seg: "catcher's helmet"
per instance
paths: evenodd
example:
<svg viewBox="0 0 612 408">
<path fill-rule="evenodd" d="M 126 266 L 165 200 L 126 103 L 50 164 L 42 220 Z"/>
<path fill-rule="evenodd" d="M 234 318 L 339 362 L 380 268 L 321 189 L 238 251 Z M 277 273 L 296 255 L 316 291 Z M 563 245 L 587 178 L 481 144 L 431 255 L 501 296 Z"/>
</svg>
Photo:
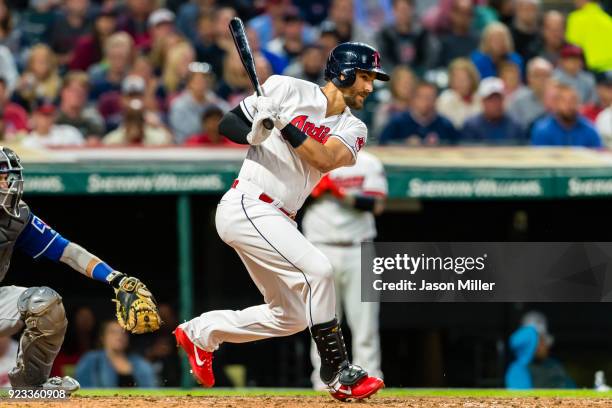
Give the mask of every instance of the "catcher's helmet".
<svg viewBox="0 0 612 408">
<path fill-rule="evenodd" d="M 0 207 L 10 215 L 14 217 L 20 217 L 19 205 L 23 192 L 23 183 L 22 168 L 19 156 L 11 149 L 7 147 L 0 146 Z"/>
<path fill-rule="evenodd" d="M 329 55 L 325 71 L 325 78 L 339 87 L 350 87 L 354 82 L 356 78 L 356 70 L 360 70 L 375 73 L 377 79 L 384 81 L 389 81 L 389 75 L 380 67 L 380 55 L 377 50 L 367 44 L 356 42 L 347 42 L 339 45 L 334 48 Z M 344 75 L 344 79 L 339 78 L 341 74 Z"/>
</svg>

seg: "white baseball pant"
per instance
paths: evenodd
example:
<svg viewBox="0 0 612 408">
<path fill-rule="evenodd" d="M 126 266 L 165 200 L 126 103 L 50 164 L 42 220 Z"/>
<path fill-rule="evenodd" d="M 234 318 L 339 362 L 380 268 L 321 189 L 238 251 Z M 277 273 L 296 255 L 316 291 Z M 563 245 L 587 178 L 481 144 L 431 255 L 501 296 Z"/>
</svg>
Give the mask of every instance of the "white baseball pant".
<svg viewBox="0 0 612 408">
<path fill-rule="evenodd" d="M 345 246 L 336 246 L 317 243 L 317 247 L 325 254 L 332 264 L 337 301 L 336 314 L 342 320 L 343 312 L 351 331 L 352 341 L 352 361 L 366 370 L 370 375 L 382 378 L 380 341 L 379 332 L 379 313 L 380 305 L 376 302 L 361 302 L 361 245 Z M 313 366 L 313 372 L 311 378 L 314 388 L 319 389 L 326 388 L 319 376 L 320 358 L 313 340 L 311 347 L 311 359 Z"/>
<path fill-rule="evenodd" d="M 324 254 L 306 239 L 297 228 L 296 223 L 273 205 L 258 200 L 259 192 L 251 185 L 241 180 L 236 189 L 230 189 L 221 200 L 216 211 L 216 228 L 222 240 L 235 249 L 262 295 L 266 303 L 241 310 L 220 310 L 207 312 L 181 325 L 191 340 L 205 351 L 215 351 L 223 342 L 240 343 L 275 337 L 292 335 L 314 325 L 331 321 L 335 316 L 335 291 L 331 264 Z"/>
</svg>

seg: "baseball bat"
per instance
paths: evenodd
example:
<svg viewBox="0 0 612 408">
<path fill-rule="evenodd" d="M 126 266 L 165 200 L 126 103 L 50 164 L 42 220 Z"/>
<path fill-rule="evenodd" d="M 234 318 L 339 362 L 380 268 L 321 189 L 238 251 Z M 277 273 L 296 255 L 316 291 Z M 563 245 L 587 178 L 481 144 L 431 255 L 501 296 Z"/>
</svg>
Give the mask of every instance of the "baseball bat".
<svg viewBox="0 0 612 408">
<path fill-rule="evenodd" d="M 235 17 L 230 21 L 229 26 L 234 42 L 242 63 L 246 71 L 252 85 L 258 96 L 263 96 L 263 92 L 259 82 L 255 68 L 254 58 L 250 47 L 248 41 L 243 23 L 241 19 L 237 17 Z M 270 118 L 263 119 L 263 126 L 269 130 L 273 128 L 274 124 Z"/>
</svg>

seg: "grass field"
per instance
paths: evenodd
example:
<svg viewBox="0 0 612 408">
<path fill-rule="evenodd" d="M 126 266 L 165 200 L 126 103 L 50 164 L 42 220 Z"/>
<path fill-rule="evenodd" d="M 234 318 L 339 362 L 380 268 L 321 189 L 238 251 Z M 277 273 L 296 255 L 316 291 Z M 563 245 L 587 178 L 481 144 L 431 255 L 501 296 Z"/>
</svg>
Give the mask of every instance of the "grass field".
<svg viewBox="0 0 612 408">
<path fill-rule="evenodd" d="M 231 389 L 227 388 L 205 389 L 89 389 L 81 390 L 72 396 L 69 401 L 33 401 L 21 402 L 18 406 L 56 408 L 78 407 L 89 408 L 141 408 L 164 407 L 181 408 L 204 407 L 240 408 L 270 407 L 279 408 L 333 408 L 341 407 L 342 403 L 333 400 L 327 393 L 314 391 L 307 389 L 280 389 L 258 388 Z M 470 408 L 500 407 L 524 408 L 559 408 L 612 407 L 612 392 L 597 392 L 593 390 L 551 390 L 511 391 L 495 389 L 399 389 L 384 389 L 375 396 L 363 402 L 359 406 L 394 408 L 409 407 Z M 0 390 L 0 407 L 4 407 L 2 394 Z"/>
<path fill-rule="evenodd" d="M 174 397 L 194 396 L 221 397 L 264 397 L 268 396 L 285 397 L 313 397 L 325 395 L 327 393 L 304 389 L 240 388 L 221 388 L 203 389 L 196 389 L 95 389 L 87 389 L 81 390 L 74 395 L 92 397 L 129 396 L 151 397 L 155 396 Z M 550 389 L 522 391 L 512 391 L 501 389 L 412 389 L 388 388 L 382 390 L 378 395 L 386 397 L 398 398 L 407 397 L 446 397 L 463 398 L 467 397 L 476 398 L 482 397 L 505 398 L 545 397 L 566 398 L 607 398 L 612 402 L 612 392 L 598 392 L 590 389 L 574 390 L 554 390 Z"/>
</svg>

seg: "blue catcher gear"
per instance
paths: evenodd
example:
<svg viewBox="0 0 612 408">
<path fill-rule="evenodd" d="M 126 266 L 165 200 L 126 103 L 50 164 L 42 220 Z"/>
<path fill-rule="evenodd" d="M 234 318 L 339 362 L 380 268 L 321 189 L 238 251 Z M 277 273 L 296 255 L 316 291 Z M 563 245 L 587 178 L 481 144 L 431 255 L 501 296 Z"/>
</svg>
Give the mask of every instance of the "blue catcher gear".
<svg viewBox="0 0 612 408">
<path fill-rule="evenodd" d="M 23 179 L 21 162 L 17 154 L 11 149 L 7 147 L 0 147 L 0 205 L 6 213 L 13 217 L 20 217 L 19 203 L 23 194 Z"/>
<path fill-rule="evenodd" d="M 380 55 L 378 51 L 372 47 L 366 44 L 357 42 L 347 42 L 339 45 L 334 48 L 329 55 L 325 71 L 325 78 L 338 87 L 350 87 L 354 82 L 356 78 L 356 70 L 375 73 L 378 80 L 387 81 L 391 78 L 380 66 Z M 343 75 L 344 79 L 339 78 Z"/>
</svg>

